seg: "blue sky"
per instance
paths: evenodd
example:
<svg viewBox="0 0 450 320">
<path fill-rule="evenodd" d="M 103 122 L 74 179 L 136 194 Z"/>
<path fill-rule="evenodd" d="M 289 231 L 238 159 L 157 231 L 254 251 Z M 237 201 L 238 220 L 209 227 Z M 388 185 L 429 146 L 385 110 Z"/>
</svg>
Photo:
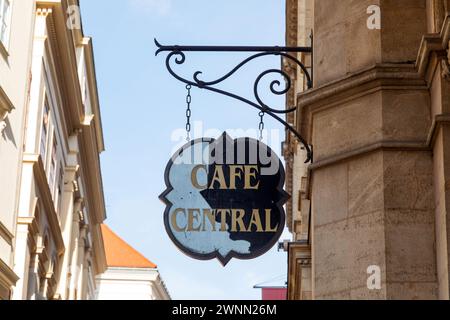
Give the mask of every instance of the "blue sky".
<svg viewBox="0 0 450 320">
<path fill-rule="evenodd" d="M 200 0 L 123 0 L 119 1 L 97 0 L 81 0 L 84 33 L 93 37 L 106 150 L 101 157 L 105 197 L 107 206 L 108 225 L 138 250 L 157 264 L 173 299 L 260 299 L 260 291 L 253 289 L 253 285 L 287 275 L 287 254 L 273 249 L 262 257 L 249 261 L 232 260 L 225 269 L 215 260 L 205 262 L 193 260 L 181 253 L 171 242 L 165 231 L 163 221 L 164 206 L 157 197 L 164 189 L 164 169 L 178 141 L 173 141 L 172 134 L 185 127 L 185 86 L 172 78 L 165 68 L 165 55 L 154 57 L 155 48 L 153 37 L 164 44 L 229 45 L 284 45 L 284 0 L 234 0 L 222 1 Z M 226 97 L 195 89 L 193 93 L 193 119 L 206 130 L 244 129 L 257 129 L 259 118 L 255 109 Z M 204 80 L 217 78 L 239 63 L 246 54 L 215 53 L 211 54 L 188 54 L 186 63 L 179 69 L 183 75 L 190 76 L 197 70 L 204 70 Z M 220 87 L 252 98 L 253 81 L 260 72 L 281 65 L 278 58 L 266 58 L 253 63 Z M 284 107 L 284 98 L 265 96 L 272 107 Z M 267 119 L 266 128 L 278 130 L 283 135 L 282 126 Z M 280 141 L 270 145 L 280 155 Z M 280 240 L 289 238 L 286 232 Z"/>
</svg>

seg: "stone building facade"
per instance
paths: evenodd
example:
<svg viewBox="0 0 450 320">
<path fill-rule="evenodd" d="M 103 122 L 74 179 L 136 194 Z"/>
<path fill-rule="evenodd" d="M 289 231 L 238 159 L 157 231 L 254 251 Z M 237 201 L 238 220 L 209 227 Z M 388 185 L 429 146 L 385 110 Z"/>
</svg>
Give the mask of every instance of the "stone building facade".
<svg viewBox="0 0 450 320">
<path fill-rule="evenodd" d="M 106 217 L 99 157 L 104 148 L 92 45 L 92 39 L 84 35 L 78 19 L 78 0 L 43 1 L 0 0 L 2 40 L 0 44 L 0 105 L 2 130 L 0 138 L 0 299 L 89 299 L 95 297 L 96 287 L 95 276 L 105 271 L 106 263 L 101 226 Z"/>
<path fill-rule="evenodd" d="M 0 299 L 8 299 L 11 295 L 11 289 L 18 279 L 14 271 L 13 254 L 14 240 L 17 218 L 17 196 L 20 182 L 21 168 L 19 164 L 22 154 L 22 143 L 23 139 L 26 97 L 26 89 L 29 84 L 29 70 L 31 57 L 32 43 L 28 40 L 32 37 L 33 13 L 33 5 L 25 1 L 10 1 L 0 0 L 0 7 L 0 134 L 0 273 Z M 13 32 L 12 26 L 20 25 L 20 29 L 15 27 Z"/>
<path fill-rule="evenodd" d="M 295 67 L 285 62 L 284 69 L 296 78 L 295 87 L 288 96 L 287 106 L 297 106 L 297 112 L 289 119 L 314 148 L 313 164 L 303 165 L 304 153 L 293 137 L 287 136 L 284 151 L 287 164 L 288 188 L 293 196 L 288 208 L 288 226 L 294 236 L 289 246 L 289 299 L 449 299 L 450 223 L 449 215 L 450 147 L 450 0 L 411 0 L 403 1 L 381 0 L 286 0 L 287 45 L 305 45 L 311 29 L 314 35 L 313 56 L 298 56 L 307 65 L 313 65 L 314 88 L 304 91 L 304 79 Z"/>
</svg>

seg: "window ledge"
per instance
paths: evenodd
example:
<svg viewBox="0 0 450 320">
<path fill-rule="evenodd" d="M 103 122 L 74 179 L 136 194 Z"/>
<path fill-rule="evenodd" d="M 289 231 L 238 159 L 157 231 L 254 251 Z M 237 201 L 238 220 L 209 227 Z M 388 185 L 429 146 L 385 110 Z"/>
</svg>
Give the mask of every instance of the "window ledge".
<svg viewBox="0 0 450 320">
<path fill-rule="evenodd" d="M 9 55 L 9 53 L 7 49 L 3 43 L 4 42 L 0 41 L 0 53 L 4 58 L 5 60 L 8 59 Z"/>
<path fill-rule="evenodd" d="M 19 278 L 9 266 L 1 259 L 0 260 L 0 283 L 4 283 L 5 284 L 9 287 L 14 286 L 19 279 Z"/>
<path fill-rule="evenodd" d="M 0 121 L 5 119 L 6 115 L 11 112 L 14 108 L 14 106 L 13 104 L 6 94 L 0 84 Z"/>
<path fill-rule="evenodd" d="M 14 107 L 12 103 L 9 99 L 5 92 L 3 90 L 1 86 L 0 87 L 0 132 L 1 134 L 6 127 L 6 123 L 5 121 L 8 114 L 9 113 L 14 109 Z"/>
</svg>

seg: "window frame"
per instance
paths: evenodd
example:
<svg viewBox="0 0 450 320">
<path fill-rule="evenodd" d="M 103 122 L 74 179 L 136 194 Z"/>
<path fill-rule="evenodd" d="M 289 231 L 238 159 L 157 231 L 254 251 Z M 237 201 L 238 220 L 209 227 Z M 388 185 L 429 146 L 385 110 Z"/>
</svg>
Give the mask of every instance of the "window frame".
<svg viewBox="0 0 450 320">
<path fill-rule="evenodd" d="M 14 0 L 0 0 L 0 11 L 3 12 L 3 7 L 7 2 L 9 5 L 7 9 L 6 16 L 6 17 L 1 16 L 1 13 L 0 16 L 2 17 L 0 21 L 0 51 L 4 51 L 4 54 L 8 55 L 9 48 L 11 35 L 12 13 L 13 9 L 13 4 Z M 6 29 L 4 33 L 5 40 L 2 40 L 2 34 L 1 30 L 3 26 L 2 25 L 3 22 L 6 26 Z"/>
<path fill-rule="evenodd" d="M 39 144 L 39 154 L 41 157 L 45 169 L 47 166 L 47 161 L 49 145 L 49 137 L 51 136 L 50 132 L 51 126 L 50 128 L 51 109 L 47 98 L 45 98 L 44 103 L 42 108 L 40 125 Z M 45 140 L 44 137 L 44 132 L 45 134 Z M 43 117 L 47 117 L 46 119 Z"/>
<path fill-rule="evenodd" d="M 64 174 L 64 170 L 63 166 L 62 161 L 59 161 L 59 165 L 58 166 L 56 184 L 55 182 L 54 199 L 55 209 L 58 215 L 59 217 L 61 213 L 61 208 L 63 193 Z"/>
<path fill-rule="evenodd" d="M 54 194 L 55 188 L 57 175 L 58 163 L 58 146 L 59 146 L 56 134 L 57 133 L 55 128 L 53 128 L 52 133 L 51 144 L 51 148 L 49 156 L 49 160 L 47 176 L 49 187 L 52 195 L 53 201 L 55 197 L 55 192 Z"/>
</svg>

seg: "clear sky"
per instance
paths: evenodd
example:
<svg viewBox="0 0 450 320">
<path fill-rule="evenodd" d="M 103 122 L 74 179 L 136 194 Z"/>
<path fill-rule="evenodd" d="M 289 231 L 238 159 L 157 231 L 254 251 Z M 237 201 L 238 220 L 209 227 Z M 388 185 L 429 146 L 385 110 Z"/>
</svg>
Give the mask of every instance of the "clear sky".
<svg viewBox="0 0 450 320">
<path fill-rule="evenodd" d="M 154 57 L 155 48 L 153 37 L 164 44 L 229 45 L 284 45 L 284 16 L 285 8 L 283 0 L 114 0 L 81 0 L 84 33 L 93 38 L 106 151 L 101 156 L 104 188 L 107 210 L 107 224 L 118 234 L 157 265 L 173 299 L 260 299 L 260 291 L 253 289 L 253 285 L 276 278 L 281 280 L 287 273 L 287 254 L 274 248 L 264 256 L 250 261 L 232 260 L 224 269 L 216 259 L 205 262 L 191 259 L 179 251 L 171 242 L 165 231 L 163 220 L 164 206 L 157 197 L 165 189 L 164 178 L 165 166 L 180 139 L 175 141 L 171 136 L 185 126 L 185 89 L 183 84 L 172 78 L 165 68 L 165 55 Z M 196 137 L 204 135 L 215 137 L 222 131 L 228 129 L 256 130 L 259 120 L 257 110 L 229 98 L 197 89 L 193 93 L 193 120 L 205 130 L 197 132 Z M 197 70 L 204 70 L 204 80 L 216 78 L 226 73 L 248 55 L 220 53 L 187 54 L 187 62 L 179 69 L 183 75 L 190 76 Z M 221 87 L 251 98 L 254 80 L 261 71 L 281 65 L 279 58 L 273 57 L 254 62 L 226 82 Z M 284 98 L 266 96 L 272 107 L 284 108 Z M 265 128 L 276 130 L 282 136 L 284 131 L 278 123 L 268 120 Z M 280 156 L 280 140 L 266 141 Z M 289 238 L 286 232 L 280 240 Z"/>
</svg>

